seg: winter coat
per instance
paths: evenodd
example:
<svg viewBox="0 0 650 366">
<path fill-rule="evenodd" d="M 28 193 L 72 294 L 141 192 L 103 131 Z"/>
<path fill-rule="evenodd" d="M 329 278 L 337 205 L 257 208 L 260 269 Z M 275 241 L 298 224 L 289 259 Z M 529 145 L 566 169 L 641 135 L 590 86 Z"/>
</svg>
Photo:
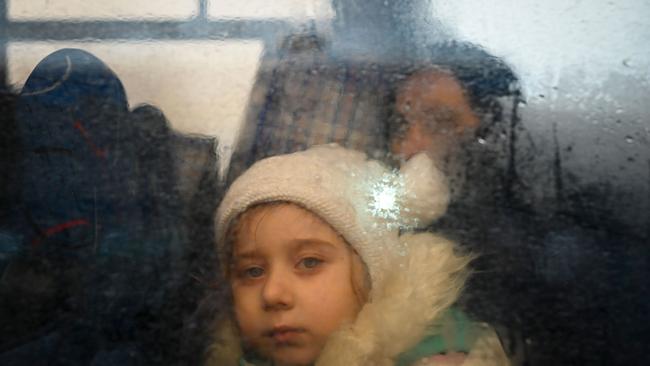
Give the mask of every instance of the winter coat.
<svg viewBox="0 0 650 366">
<path fill-rule="evenodd" d="M 496 334 L 486 325 L 474 324 L 458 325 L 466 320 L 459 319 L 460 313 L 449 308 L 457 299 L 467 276 L 468 257 L 458 256 L 451 241 L 430 233 L 402 234 L 401 241 L 407 250 L 400 255 L 391 256 L 391 265 L 387 269 L 388 277 L 381 288 L 371 289 L 370 299 L 361 309 L 354 323 L 344 326 L 331 336 L 315 362 L 315 366 L 379 366 L 434 365 L 426 359 L 429 355 L 449 351 L 467 352 L 463 365 L 510 365 Z M 209 351 L 206 366 L 229 365 L 248 365 L 242 360 L 242 353 L 236 328 L 229 319 L 218 323 L 215 340 Z M 458 331 L 466 332 L 462 342 L 454 342 L 453 338 L 458 336 Z M 439 347 L 440 341 L 447 341 L 448 347 Z"/>
</svg>

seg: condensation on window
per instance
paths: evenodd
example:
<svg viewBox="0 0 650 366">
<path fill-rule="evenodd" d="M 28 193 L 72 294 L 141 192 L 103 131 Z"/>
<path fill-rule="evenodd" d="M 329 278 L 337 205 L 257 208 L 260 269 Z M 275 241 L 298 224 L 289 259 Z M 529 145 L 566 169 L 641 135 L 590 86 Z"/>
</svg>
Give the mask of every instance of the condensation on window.
<svg viewBox="0 0 650 366">
<path fill-rule="evenodd" d="M 236 18 L 273 19 L 291 19 L 300 23 L 304 23 L 309 20 L 329 20 L 334 16 L 330 2 L 321 0 L 309 0 L 305 1 L 291 0 L 287 0 L 275 1 L 271 4 L 267 2 L 259 0 L 249 1 L 243 3 L 231 0 L 223 1 L 212 1 L 208 3 L 208 13 L 211 18 Z"/>
<path fill-rule="evenodd" d="M 0 325 L 0 364 L 128 365 L 133 364 L 201 364 L 215 337 L 212 322 L 230 315 L 229 294 L 214 244 L 214 213 L 229 185 L 257 160 L 303 150 L 315 145 L 335 143 L 364 153 L 394 171 L 424 151 L 444 174 L 451 190 L 447 213 L 424 229 L 445 235 L 475 255 L 471 276 L 454 308 L 493 331 L 513 365 L 646 364 L 650 320 L 647 313 L 650 227 L 650 104 L 649 2 L 637 0 L 614 1 L 502 0 L 481 4 L 470 1 L 361 1 L 357 0 L 261 1 L 88 1 L 0 0 L 1 103 L 0 108 Z"/>
<path fill-rule="evenodd" d="M 8 77 L 11 84 L 21 86 L 39 61 L 54 51 L 65 48 L 83 49 L 97 56 L 116 72 L 125 87 L 130 105 L 151 104 L 161 109 L 168 118 L 172 128 L 182 133 L 219 136 L 222 158 L 226 166 L 238 129 L 238 125 L 245 112 L 247 98 L 251 90 L 262 49 L 262 43 L 254 41 L 214 41 L 193 41 L 139 42 L 15 42 L 8 45 Z"/>
<path fill-rule="evenodd" d="M 149 19 L 153 20 L 170 19 L 186 19 L 198 14 L 199 8 L 199 2 L 191 0 L 138 1 L 118 0 L 108 2 L 95 0 L 83 1 L 68 0 L 62 1 L 40 0 L 27 0 L 23 1 L 7 1 L 7 12 L 9 19 L 18 20 L 88 20 Z"/>
</svg>

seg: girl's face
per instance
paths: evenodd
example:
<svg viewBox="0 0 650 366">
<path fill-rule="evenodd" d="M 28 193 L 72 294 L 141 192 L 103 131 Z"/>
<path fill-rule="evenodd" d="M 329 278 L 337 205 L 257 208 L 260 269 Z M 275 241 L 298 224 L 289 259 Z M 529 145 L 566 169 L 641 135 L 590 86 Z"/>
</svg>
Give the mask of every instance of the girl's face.
<svg viewBox="0 0 650 366">
<path fill-rule="evenodd" d="M 244 342 L 263 356 L 281 365 L 308 365 L 316 360 L 329 336 L 343 324 L 354 320 L 363 303 L 354 284 L 363 283 L 364 277 L 363 264 L 349 246 L 330 226 L 315 215 L 293 204 L 273 204 L 254 208 L 242 216 L 234 243 L 230 281 L 233 293 L 235 316 Z"/>
</svg>

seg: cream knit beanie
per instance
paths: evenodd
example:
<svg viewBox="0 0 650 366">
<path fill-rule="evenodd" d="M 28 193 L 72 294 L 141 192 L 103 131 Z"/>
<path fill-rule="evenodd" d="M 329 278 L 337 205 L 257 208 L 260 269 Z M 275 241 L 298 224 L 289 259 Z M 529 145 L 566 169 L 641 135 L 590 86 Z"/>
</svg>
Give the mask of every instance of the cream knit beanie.
<svg viewBox="0 0 650 366">
<path fill-rule="evenodd" d="M 391 170 L 377 161 L 368 159 L 363 153 L 343 148 L 335 144 L 317 146 L 301 152 L 267 158 L 258 162 L 233 182 L 221 203 L 216 216 L 217 243 L 220 257 L 223 263 L 225 236 L 231 223 L 249 207 L 257 204 L 283 201 L 297 204 L 317 215 L 332 226 L 358 252 L 368 269 L 371 281 L 371 289 L 382 284 L 391 256 L 405 254 L 399 239 L 400 229 L 413 229 L 425 227 L 445 212 L 449 199 L 449 190 L 443 175 L 425 154 L 419 154 L 410 159 L 399 171 Z"/>
</svg>

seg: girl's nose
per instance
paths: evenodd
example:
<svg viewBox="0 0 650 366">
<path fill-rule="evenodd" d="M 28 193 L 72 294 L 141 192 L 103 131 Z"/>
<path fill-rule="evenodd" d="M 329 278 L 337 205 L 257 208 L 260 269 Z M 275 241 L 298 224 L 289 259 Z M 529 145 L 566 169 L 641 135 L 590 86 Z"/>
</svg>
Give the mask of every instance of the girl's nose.
<svg viewBox="0 0 650 366">
<path fill-rule="evenodd" d="M 291 282 L 289 274 L 277 270 L 270 272 L 267 278 L 262 289 L 262 300 L 264 308 L 271 311 L 278 310 L 286 310 L 292 308 L 294 303 L 294 295 L 291 286 Z"/>
</svg>

